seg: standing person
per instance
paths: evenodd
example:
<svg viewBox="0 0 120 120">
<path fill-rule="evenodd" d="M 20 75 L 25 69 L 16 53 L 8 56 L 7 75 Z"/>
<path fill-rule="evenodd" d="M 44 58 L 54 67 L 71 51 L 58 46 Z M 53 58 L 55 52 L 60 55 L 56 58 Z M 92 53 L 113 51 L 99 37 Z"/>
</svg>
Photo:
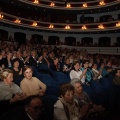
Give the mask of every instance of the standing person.
<svg viewBox="0 0 120 120">
<path fill-rule="evenodd" d="M 78 102 L 75 98 L 74 100 L 74 87 L 69 83 L 65 83 L 61 85 L 60 88 L 60 94 L 61 92 L 59 99 L 54 105 L 54 120 L 80 120 L 86 113 L 86 109 L 84 108 L 85 109 L 80 109 L 79 104 L 78 106 Z"/>
<path fill-rule="evenodd" d="M 45 120 L 41 118 L 42 110 L 42 101 L 40 97 L 36 95 L 32 95 L 32 96 L 27 97 L 25 101 L 25 105 L 22 107 L 20 107 L 13 109 L 10 111 L 4 114 L 0 119 L 3 120 Z"/>
<path fill-rule="evenodd" d="M 33 95 L 37 95 L 40 94 L 38 95 L 43 96 L 45 93 L 46 89 L 46 85 L 37 78 L 32 76 L 33 72 L 32 68 L 29 66 L 25 66 L 24 65 L 23 70 L 24 79 L 21 81 L 20 86 L 24 93 L 26 93 L 27 96 Z"/>
</svg>

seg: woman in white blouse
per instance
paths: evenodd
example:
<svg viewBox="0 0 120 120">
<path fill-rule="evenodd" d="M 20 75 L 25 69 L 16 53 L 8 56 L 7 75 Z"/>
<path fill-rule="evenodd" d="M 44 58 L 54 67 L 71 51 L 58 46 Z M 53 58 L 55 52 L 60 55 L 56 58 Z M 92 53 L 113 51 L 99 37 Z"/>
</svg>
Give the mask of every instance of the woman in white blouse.
<svg viewBox="0 0 120 120">
<path fill-rule="evenodd" d="M 70 75 L 71 81 L 73 78 L 77 78 L 83 83 L 85 83 L 86 72 L 88 70 L 86 69 L 83 71 L 80 70 L 80 66 L 81 68 L 80 63 L 79 61 L 75 61 L 72 66 L 72 70 L 70 71 Z"/>
</svg>

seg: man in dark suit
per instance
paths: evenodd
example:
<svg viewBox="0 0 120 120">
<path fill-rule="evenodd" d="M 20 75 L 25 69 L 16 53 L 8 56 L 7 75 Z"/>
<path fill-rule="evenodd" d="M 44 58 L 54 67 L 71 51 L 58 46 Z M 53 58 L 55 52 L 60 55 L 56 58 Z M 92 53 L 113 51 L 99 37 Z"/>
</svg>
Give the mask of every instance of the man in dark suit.
<svg viewBox="0 0 120 120">
<path fill-rule="evenodd" d="M 40 97 L 36 95 L 31 95 L 33 96 L 28 96 L 30 97 L 26 98 L 25 106 L 23 107 L 16 108 L 8 112 L 3 115 L 2 116 L 0 119 L 1 120 L 42 120 L 41 113 L 42 115 L 42 101 Z"/>
</svg>

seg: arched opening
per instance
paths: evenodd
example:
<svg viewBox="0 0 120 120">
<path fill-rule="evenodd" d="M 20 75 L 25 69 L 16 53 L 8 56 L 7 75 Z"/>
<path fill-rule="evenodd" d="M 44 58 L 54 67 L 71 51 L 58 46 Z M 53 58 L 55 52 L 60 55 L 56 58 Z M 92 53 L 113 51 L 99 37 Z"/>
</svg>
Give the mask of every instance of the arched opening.
<svg viewBox="0 0 120 120">
<path fill-rule="evenodd" d="M 93 38 L 89 37 L 85 37 L 81 39 L 81 46 L 85 46 L 90 47 L 88 46 L 93 46 Z"/>
<path fill-rule="evenodd" d="M 32 36 L 31 42 L 35 44 L 42 44 L 43 42 L 43 37 L 44 36 L 35 34 L 33 35 Z"/>
<path fill-rule="evenodd" d="M 18 45 L 25 44 L 26 44 L 26 34 L 18 32 L 14 33 L 14 38 L 17 43 L 18 41 Z"/>
<path fill-rule="evenodd" d="M 119 47 L 120 47 L 120 37 L 117 37 L 116 46 Z"/>
<path fill-rule="evenodd" d="M 65 45 L 75 46 L 76 44 L 76 38 L 72 37 L 65 37 Z"/>
<path fill-rule="evenodd" d="M 99 39 L 99 43 L 98 41 L 99 45 L 97 46 L 104 47 L 109 47 L 111 42 L 111 38 L 107 37 L 102 37 L 100 38 Z"/>
<path fill-rule="evenodd" d="M 114 19 L 113 20 L 112 15 L 105 15 L 100 17 L 100 22 L 104 22 L 113 21 Z"/>
<path fill-rule="evenodd" d="M 51 45 L 59 45 L 60 43 L 59 37 L 57 36 L 49 36 L 48 39 L 48 44 Z"/>
<path fill-rule="evenodd" d="M 2 41 L 6 40 L 4 41 L 8 40 L 8 31 L 0 29 L 0 40 L 4 40 Z"/>
</svg>

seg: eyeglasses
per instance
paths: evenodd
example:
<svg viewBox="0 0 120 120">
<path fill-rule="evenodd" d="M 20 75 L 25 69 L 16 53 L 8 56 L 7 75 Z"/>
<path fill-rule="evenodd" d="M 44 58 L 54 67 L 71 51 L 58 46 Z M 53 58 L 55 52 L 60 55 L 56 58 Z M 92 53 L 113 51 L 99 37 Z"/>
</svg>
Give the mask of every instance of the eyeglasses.
<svg viewBox="0 0 120 120">
<path fill-rule="evenodd" d="M 39 110 L 43 110 L 43 106 L 29 106 L 32 108 L 37 111 Z"/>
</svg>

